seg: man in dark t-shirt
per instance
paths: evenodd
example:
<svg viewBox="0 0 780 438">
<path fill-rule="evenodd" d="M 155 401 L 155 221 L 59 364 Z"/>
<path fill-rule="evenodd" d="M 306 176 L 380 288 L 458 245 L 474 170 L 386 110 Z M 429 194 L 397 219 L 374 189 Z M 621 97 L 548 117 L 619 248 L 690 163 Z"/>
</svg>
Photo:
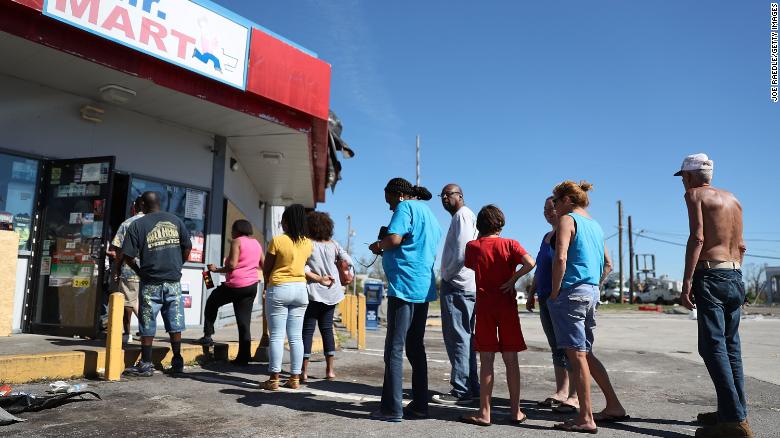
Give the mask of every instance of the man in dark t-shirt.
<svg viewBox="0 0 780 438">
<path fill-rule="evenodd" d="M 187 258 L 191 249 L 191 242 L 187 228 L 177 216 L 160 210 L 160 195 L 156 192 L 143 192 L 142 197 L 145 215 L 132 223 L 128 228 L 122 248 L 125 263 L 140 276 L 139 313 L 139 329 L 142 339 L 142 358 L 136 365 L 125 370 L 125 374 L 144 377 L 153 376 L 152 345 L 156 329 L 157 314 L 161 312 L 165 327 L 170 336 L 173 355 L 172 364 L 172 373 L 179 373 L 183 372 L 183 359 L 180 353 L 181 333 L 185 328 L 184 313 L 180 280 L 182 265 Z M 140 262 L 140 267 L 135 262 L 136 256 Z"/>
</svg>

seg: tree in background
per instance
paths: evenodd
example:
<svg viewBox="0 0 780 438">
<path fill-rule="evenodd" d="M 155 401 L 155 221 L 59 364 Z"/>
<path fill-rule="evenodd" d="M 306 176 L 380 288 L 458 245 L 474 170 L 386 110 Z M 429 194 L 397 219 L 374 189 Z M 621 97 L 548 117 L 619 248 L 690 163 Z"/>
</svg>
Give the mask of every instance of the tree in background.
<svg viewBox="0 0 780 438">
<path fill-rule="evenodd" d="M 750 263 L 743 266 L 743 278 L 746 283 L 746 293 L 748 301 L 755 303 L 759 298 L 762 302 L 766 300 L 766 297 L 761 296 L 765 285 L 765 269 L 766 265 L 759 265 L 752 263 Z"/>
</svg>

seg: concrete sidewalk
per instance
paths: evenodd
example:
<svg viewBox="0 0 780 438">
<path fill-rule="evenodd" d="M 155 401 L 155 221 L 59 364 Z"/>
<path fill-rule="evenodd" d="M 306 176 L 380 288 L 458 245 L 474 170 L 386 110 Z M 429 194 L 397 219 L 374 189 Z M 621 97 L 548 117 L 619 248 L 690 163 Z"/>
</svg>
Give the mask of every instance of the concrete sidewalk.
<svg viewBox="0 0 780 438">
<path fill-rule="evenodd" d="M 97 339 L 93 340 L 45 335 L 19 334 L 0 338 L 0 383 L 21 383 L 44 380 L 78 378 L 83 377 L 92 378 L 101 376 L 104 371 L 105 359 L 105 339 Z M 210 348 L 192 343 L 203 335 L 201 327 L 189 328 L 183 332 L 181 352 L 187 364 L 233 359 L 238 352 L 237 331 L 234 323 L 217 329 L 213 337 L 215 345 Z M 170 366 L 171 355 L 168 335 L 162 330 L 158 330 L 154 345 L 153 360 L 158 369 Z M 124 345 L 125 365 L 130 366 L 139 359 L 141 350 L 139 339 L 133 341 Z M 251 328 L 253 335 L 252 350 L 256 358 L 261 359 L 258 355 L 259 340 L 262 328 L 262 318 L 257 318 L 252 321 Z M 313 352 L 322 352 L 322 341 L 316 331 L 312 347 Z"/>
</svg>

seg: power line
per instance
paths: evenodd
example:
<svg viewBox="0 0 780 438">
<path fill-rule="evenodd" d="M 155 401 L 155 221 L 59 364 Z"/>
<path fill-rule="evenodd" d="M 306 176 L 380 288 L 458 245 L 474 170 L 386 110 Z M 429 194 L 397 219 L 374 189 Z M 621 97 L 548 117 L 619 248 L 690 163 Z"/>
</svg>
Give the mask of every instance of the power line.
<svg viewBox="0 0 780 438">
<path fill-rule="evenodd" d="M 664 232 L 644 229 L 640 231 L 643 233 L 648 233 L 658 235 L 660 235 L 686 237 L 690 234 L 686 233 Z M 747 242 L 767 242 L 780 243 L 780 239 L 774 239 L 752 238 L 745 238 L 744 240 Z"/>
<path fill-rule="evenodd" d="M 641 234 L 646 230 L 644 230 L 637 233 L 633 233 L 637 238 L 641 237 L 647 239 L 659 242 L 673 245 L 682 247 L 686 247 L 686 244 L 660 239 L 645 235 Z M 746 253 L 745 257 L 759 258 L 764 259 L 780 260 L 780 257 L 774 256 L 763 255 Z"/>
</svg>

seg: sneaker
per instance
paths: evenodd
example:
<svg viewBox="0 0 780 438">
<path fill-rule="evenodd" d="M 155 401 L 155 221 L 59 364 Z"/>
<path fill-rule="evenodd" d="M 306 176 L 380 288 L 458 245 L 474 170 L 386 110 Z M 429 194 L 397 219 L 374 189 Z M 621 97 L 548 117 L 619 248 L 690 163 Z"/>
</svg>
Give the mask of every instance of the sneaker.
<svg viewBox="0 0 780 438">
<path fill-rule="evenodd" d="M 213 346 L 215 344 L 214 343 L 213 339 L 209 336 L 204 336 L 192 342 L 199 345 L 209 346 Z"/>
<path fill-rule="evenodd" d="M 172 358 L 171 363 L 171 373 L 174 374 L 180 374 L 184 372 L 184 361 L 182 356 L 178 355 Z"/>
<path fill-rule="evenodd" d="M 445 405 L 455 405 L 466 406 L 471 405 L 473 401 L 472 397 L 468 396 L 468 395 L 460 397 L 457 396 L 452 393 L 445 394 L 437 394 L 432 397 L 432 402 Z"/>
<path fill-rule="evenodd" d="M 397 423 L 401 422 L 403 418 L 401 417 L 393 416 L 385 414 L 380 410 L 376 410 L 370 414 L 369 418 L 373 420 Z"/>
<path fill-rule="evenodd" d="M 153 376 L 154 372 L 154 365 L 150 362 L 146 362 L 138 361 L 134 366 L 126 368 L 122 374 L 135 377 L 149 377 Z"/>
<path fill-rule="evenodd" d="M 747 421 L 740 422 L 733 422 L 719 423 L 713 426 L 707 426 L 697 429 L 695 433 L 695 437 L 714 438 L 728 437 L 739 438 L 753 438 L 754 435 Z"/>
</svg>

